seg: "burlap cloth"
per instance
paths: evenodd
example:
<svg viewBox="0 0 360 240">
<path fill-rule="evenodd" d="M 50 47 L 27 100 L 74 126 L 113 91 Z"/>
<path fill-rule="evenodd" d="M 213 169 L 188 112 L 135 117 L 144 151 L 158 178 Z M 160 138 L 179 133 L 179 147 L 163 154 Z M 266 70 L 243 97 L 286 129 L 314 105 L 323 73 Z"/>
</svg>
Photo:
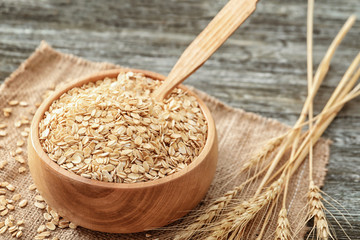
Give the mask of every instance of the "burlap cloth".
<svg viewBox="0 0 360 240">
<path fill-rule="evenodd" d="M 20 134 L 24 127 L 18 128 L 14 127 L 14 123 L 22 115 L 30 117 L 29 111 L 40 99 L 45 90 L 54 85 L 91 74 L 98 71 L 118 67 L 112 64 L 91 62 L 72 55 L 64 54 L 56 51 L 43 41 L 36 50 L 0 87 L 0 108 L 8 107 L 7 101 L 14 99 L 29 102 L 29 107 L 14 107 L 11 116 L 6 118 L 1 114 L 0 121 L 8 124 L 7 130 L 8 135 L 0 138 L 0 160 L 6 160 L 10 163 L 0 172 L 0 181 L 7 181 L 17 187 L 15 193 L 19 193 L 29 201 L 28 207 L 20 208 L 16 205 L 15 211 L 10 212 L 18 219 L 25 219 L 26 225 L 22 239 L 32 239 L 36 234 L 36 229 L 40 224 L 44 224 L 43 211 L 34 207 L 35 192 L 28 190 L 28 186 L 32 183 L 29 171 L 19 175 L 18 170 L 21 164 L 17 162 L 9 154 L 16 149 L 16 141 L 24 138 Z M 209 202 L 242 181 L 244 176 L 232 178 L 234 172 L 249 158 L 250 154 L 260 148 L 267 140 L 284 132 L 288 127 L 273 119 L 267 119 L 256 114 L 244 112 L 240 109 L 234 109 L 200 91 L 195 91 L 199 94 L 211 111 L 215 120 L 219 139 L 219 158 L 216 175 L 211 187 L 206 197 L 195 210 L 204 209 Z M 75 230 L 71 229 L 57 229 L 51 235 L 64 239 L 168 239 L 188 221 L 189 214 L 187 218 L 177 221 L 167 229 L 150 231 L 150 237 L 144 233 L 128 234 L 110 234 L 97 232 L 79 227 Z M 303 212 L 306 201 L 306 196 L 308 185 L 308 177 L 307 164 L 305 163 L 299 169 L 291 181 L 287 205 L 289 209 L 289 219 L 293 229 L 298 229 L 299 212 Z M 326 174 L 326 166 L 329 154 L 329 145 L 327 141 L 321 140 L 316 146 L 314 152 L 315 156 L 314 177 L 315 182 L 321 186 Z M 267 229 L 264 239 L 273 239 L 275 217 Z M 305 233 L 303 228 L 297 235 L 297 239 L 302 239 Z M 0 239 L 10 239 L 11 235 L 7 233 L 0 235 Z M 254 233 L 258 232 L 257 221 L 254 225 Z M 24 146 L 23 156 L 27 157 Z M 0 221 L 4 221 L 5 217 L 0 217 Z M 9 198 L 12 194 L 6 193 Z"/>
</svg>

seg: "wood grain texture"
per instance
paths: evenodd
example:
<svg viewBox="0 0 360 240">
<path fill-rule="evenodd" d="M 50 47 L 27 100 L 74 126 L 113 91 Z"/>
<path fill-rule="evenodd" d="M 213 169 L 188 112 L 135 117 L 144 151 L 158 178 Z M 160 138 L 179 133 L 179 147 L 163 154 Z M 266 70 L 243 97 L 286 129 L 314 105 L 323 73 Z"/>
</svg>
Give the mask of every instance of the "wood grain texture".
<svg viewBox="0 0 360 240">
<path fill-rule="evenodd" d="M 47 41 L 56 49 L 96 61 L 108 61 L 125 66 L 155 71 L 166 75 L 184 50 L 225 4 L 227 0 L 134 0 L 106 1 L 84 0 L 72 1 L 68 0 L 50 1 L 26 0 L 0 0 L 0 79 L 4 79 L 24 61 L 43 39 Z M 257 10 L 227 42 L 194 74 L 184 83 L 192 85 L 229 104 L 268 117 L 274 118 L 291 125 L 296 121 L 307 93 L 306 68 L 306 1 L 290 0 L 286 1 L 274 0 L 262 0 L 257 5 Z M 336 210 L 329 208 L 352 239 L 360 239 L 360 114 L 359 109 L 360 99 L 356 99 L 347 105 L 325 133 L 333 142 L 326 181 L 323 190 L 342 204 L 350 212 L 345 214 L 353 226 L 349 227 Z M 350 14 L 356 14 L 360 20 L 360 0 L 317 0 L 315 4 L 314 19 L 314 65 L 318 65 L 332 39 Z M 358 21 L 346 37 L 336 53 L 328 75 L 315 100 L 315 112 L 319 111 L 329 97 L 331 92 L 360 48 L 360 22 Z M 331 220 L 339 240 L 347 239 L 335 222 Z"/>
<path fill-rule="evenodd" d="M 181 83 L 205 63 L 208 59 L 231 35 L 255 10 L 257 0 L 230 0 L 217 14 L 205 28 L 192 42 L 181 55 L 179 59 L 166 78 L 163 84 L 159 88 L 155 90 L 152 96 L 159 101 L 163 100 L 172 90 L 176 86 Z"/>
<path fill-rule="evenodd" d="M 208 133 L 205 145 L 199 156 L 183 171 L 175 173 L 165 178 L 159 179 L 153 181 L 128 184 L 108 183 L 81 177 L 62 168 L 50 159 L 41 147 L 38 129 L 39 123 L 53 101 L 72 88 L 91 82 L 104 79 L 106 77 L 115 78 L 122 70 L 109 70 L 102 73 L 96 74 L 74 83 L 68 84 L 58 90 L 41 104 L 32 121 L 30 135 L 28 141 L 28 161 L 31 174 L 37 188 L 48 204 L 60 214 L 76 224 L 97 231 L 116 233 L 130 233 L 148 230 L 166 225 L 180 218 L 196 206 L 206 194 L 214 176 L 216 168 L 218 151 L 216 130 L 214 121 L 209 110 L 201 99 L 196 97 L 208 123 Z M 164 76 L 154 73 L 132 69 L 128 70 L 134 72 L 142 72 L 148 77 L 163 80 Z M 179 86 L 185 90 L 185 86 Z M 196 95 L 190 91 L 191 95 Z"/>
</svg>

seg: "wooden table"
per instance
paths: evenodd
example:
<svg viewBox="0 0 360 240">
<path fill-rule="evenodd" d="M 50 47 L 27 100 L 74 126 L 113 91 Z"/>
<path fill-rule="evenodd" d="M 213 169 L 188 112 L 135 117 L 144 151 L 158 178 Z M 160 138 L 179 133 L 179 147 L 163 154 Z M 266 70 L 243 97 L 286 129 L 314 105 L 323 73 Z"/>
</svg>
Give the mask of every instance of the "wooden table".
<svg viewBox="0 0 360 240">
<path fill-rule="evenodd" d="M 55 49 L 80 56 L 95 61 L 107 61 L 135 68 L 146 69 L 167 74 L 183 50 L 206 25 L 226 2 L 226 0 L 148 0 L 144 1 L 138 0 L 105 1 L 87 0 L 72 1 L 68 0 L 49 1 L 27 0 L 0 0 L 0 80 L 4 79 L 24 61 L 43 39 L 50 43 Z M 296 121 L 307 93 L 306 72 L 306 1 L 292 0 L 266 0 L 258 2 L 258 9 L 250 18 L 219 50 L 203 67 L 186 82 L 233 106 L 273 118 L 290 125 Z M 336 211 L 330 207 L 331 213 L 335 216 L 352 239 L 360 239 L 360 113 L 359 108 L 360 98 L 348 104 L 324 135 L 333 140 L 328 174 L 323 190 L 343 205 L 350 212 L 345 214 L 353 226 L 352 230 Z M 356 14 L 360 19 L 360 0 L 320 0 L 316 2 L 314 23 L 314 62 L 317 66 L 335 35 L 350 14 Z M 357 22 L 337 51 L 329 73 L 315 101 L 315 110 L 319 111 L 354 57 L 360 49 L 360 22 Z M 335 222 L 331 221 L 339 239 L 347 239 Z"/>
</svg>

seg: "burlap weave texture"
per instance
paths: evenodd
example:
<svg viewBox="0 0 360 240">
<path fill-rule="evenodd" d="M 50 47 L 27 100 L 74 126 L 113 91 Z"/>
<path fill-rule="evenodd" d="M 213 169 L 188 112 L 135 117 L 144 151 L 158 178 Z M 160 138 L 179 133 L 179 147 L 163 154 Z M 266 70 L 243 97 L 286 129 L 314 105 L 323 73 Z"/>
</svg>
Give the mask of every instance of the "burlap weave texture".
<svg viewBox="0 0 360 240">
<path fill-rule="evenodd" d="M 21 163 L 17 163 L 9 154 L 16 149 L 16 141 L 24 138 L 19 134 L 24 128 L 15 128 L 14 123 L 22 115 L 31 116 L 27 113 L 35 104 L 41 100 L 41 96 L 50 86 L 82 77 L 103 70 L 118 67 L 112 64 L 90 62 L 74 56 L 57 52 L 43 41 L 38 48 L 0 87 L 0 108 L 8 107 L 7 101 L 14 99 L 29 102 L 29 107 L 15 107 L 10 117 L 6 118 L 1 114 L 0 121 L 8 124 L 7 131 L 7 136 L 0 138 L 0 160 L 6 160 L 10 163 L 0 172 L 0 181 L 7 181 L 16 187 L 16 193 L 20 193 L 23 197 L 29 200 L 28 206 L 24 208 L 17 207 L 12 213 L 17 219 L 24 219 L 26 223 L 24 232 L 23 239 L 32 239 L 36 234 L 36 230 L 39 225 L 45 223 L 42 210 L 37 209 L 34 205 L 35 192 L 29 191 L 28 187 L 32 182 L 29 171 L 22 174 L 17 173 Z M 244 180 L 244 176 L 237 177 L 229 183 L 230 177 L 249 157 L 251 153 L 260 148 L 267 140 L 284 132 L 288 127 L 272 119 L 267 119 L 255 114 L 232 108 L 200 91 L 194 90 L 204 101 L 212 113 L 217 127 L 219 142 L 219 158 L 216 176 L 206 197 L 196 210 L 203 209 L 214 199 Z M 79 227 L 78 229 L 58 229 L 51 234 L 64 240 L 77 239 L 168 239 L 174 235 L 174 231 L 162 230 L 156 230 L 150 231 L 151 237 L 146 237 L 145 233 L 127 234 L 111 234 L 96 232 Z M 288 206 L 289 210 L 289 220 L 295 230 L 298 225 L 296 219 L 306 203 L 306 195 L 308 187 L 307 163 L 303 163 L 293 178 L 290 185 Z M 315 172 L 314 180 L 318 185 L 322 185 L 325 175 L 329 152 L 329 145 L 327 141 L 321 140 L 316 146 L 314 153 L 315 164 L 314 168 Z M 274 225 L 272 221 L 267 231 L 265 239 L 273 239 Z M 0 234 L 0 239 L 11 239 L 10 233 Z M 172 224 L 171 229 L 176 229 L 180 222 L 186 223 L 186 219 Z M 297 239 L 302 239 L 304 235 L 304 230 L 298 233 Z M 0 221 L 4 221 L 4 217 L 0 217 Z M 26 157 L 26 150 L 22 155 Z"/>
</svg>

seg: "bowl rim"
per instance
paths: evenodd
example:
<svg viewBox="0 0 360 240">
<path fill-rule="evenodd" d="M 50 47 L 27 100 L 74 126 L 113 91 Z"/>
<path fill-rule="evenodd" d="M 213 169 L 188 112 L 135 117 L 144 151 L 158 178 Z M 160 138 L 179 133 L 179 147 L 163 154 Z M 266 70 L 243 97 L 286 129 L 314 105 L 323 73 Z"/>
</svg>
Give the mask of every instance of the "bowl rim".
<svg viewBox="0 0 360 240">
<path fill-rule="evenodd" d="M 118 74 L 122 72 L 131 72 L 142 73 L 147 77 L 158 80 L 163 80 L 167 77 L 158 73 L 140 69 L 130 68 L 118 68 L 114 69 L 97 72 L 70 82 L 62 86 L 42 102 L 35 114 L 31 123 L 29 139 L 32 146 L 37 155 L 44 164 L 48 167 L 69 180 L 83 183 L 88 185 L 106 188 L 127 189 L 135 189 L 152 187 L 162 185 L 176 180 L 186 175 L 190 172 L 197 168 L 200 164 L 210 152 L 216 137 L 216 129 L 214 121 L 210 111 L 203 101 L 193 92 L 182 84 L 181 83 L 178 87 L 186 91 L 197 99 L 198 102 L 207 122 L 208 127 L 207 138 L 204 147 L 198 156 L 187 166 L 183 169 L 166 177 L 144 182 L 130 183 L 126 183 L 106 182 L 92 179 L 88 179 L 62 168 L 56 163 L 50 159 L 41 146 L 39 138 L 39 123 L 50 106 L 53 101 L 57 99 L 63 94 L 72 88 L 86 84 L 88 82 L 95 82 L 103 79 L 106 77 L 117 77 Z"/>
</svg>

